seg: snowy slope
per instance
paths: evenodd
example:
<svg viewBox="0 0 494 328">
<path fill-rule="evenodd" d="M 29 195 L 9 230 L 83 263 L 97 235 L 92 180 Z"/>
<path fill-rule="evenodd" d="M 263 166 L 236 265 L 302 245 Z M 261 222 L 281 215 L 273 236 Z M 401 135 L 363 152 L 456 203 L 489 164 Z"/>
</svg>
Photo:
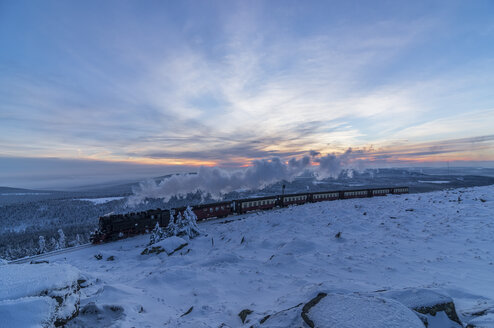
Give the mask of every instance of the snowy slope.
<svg viewBox="0 0 494 328">
<path fill-rule="evenodd" d="M 421 194 L 399 195 L 368 199 L 345 200 L 312 204 L 231 217 L 201 224 L 203 235 L 188 241 L 188 245 L 168 257 L 167 253 L 141 255 L 149 240 L 149 236 L 142 236 L 109 244 L 97 246 L 49 258 L 50 262 L 68 263 L 79 269 L 88 280 L 89 287 L 81 289 L 81 315 L 72 322 L 72 326 L 159 327 L 282 327 L 302 325 L 301 321 L 291 321 L 290 313 L 301 310 L 296 306 L 321 292 L 341 294 L 410 288 L 430 288 L 454 298 L 459 314 L 472 312 L 494 308 L 494 186 Z M 243 325 L 238 315 L 244 308 L 252 311 Z M 262 326 L 259 322 L 268 315 L 273 317 Z M 275 313 L 295 307 L 282 315 Z M 94 257 L 101 254 L 101 261 Z"/>
</svg>

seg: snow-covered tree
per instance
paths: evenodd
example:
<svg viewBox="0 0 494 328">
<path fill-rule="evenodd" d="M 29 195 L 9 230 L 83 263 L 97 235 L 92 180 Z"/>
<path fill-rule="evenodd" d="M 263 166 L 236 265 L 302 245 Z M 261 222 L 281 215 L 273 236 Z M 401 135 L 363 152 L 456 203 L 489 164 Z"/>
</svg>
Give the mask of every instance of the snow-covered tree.
<svg viewBox="0 0 494 328">
<path fill-rule="evenodd" d="M 176 235 L 177 231 L 177 224 L 174 219 L 172 214 L 171 218 L 170 216 L 170 221 L 165 229 L 164 234 L 167 238 L 168 237 Z M 178 213 L 176 221 L 179 221 L 182 216 L 181 217 L 181 213 Z"/>
<path fill-rule="evenodd" d="M 76 246 L 81 245 L 81 239 L 79 234 L 76 234 L 75 245 Z"/>
<path fill-rule="evenodd" d="M 187 206 L 183 216 L 181 214 L 177 219 L 177 227 L 176 236 L 186 236 L 190 238 L 193 238 L 200 235 L 200 231 L 197 225 L 197 217 L 192 210 L 190 206 Z"/>
<path fill-rule="evenodd" d="M 58 243 L 54 237 L 51 237 L 50 241 L 51 249 L 56 250 L 60 249 L 59 243 Z"/>
<path fill-rule="evenodd" d="M 64 233 L 62 229 L 59 229 L 58 231 L 59 237 L 58 244 L 60 249 L 66 247 L 66 238 Z"/>
<path fill-rule="evenodd" d="M 164 232 L 160 226 L 159 227 L 159 223 L 156 223 L 156 225 L 151 234 L 150 239 L 149 245 L 151 245 L 160 241 L 166 237 Z"/>
<path fill-rule="evenodd" d="M 38 249 L 38 254 L 42 254 L 42 253 L 46 252 L 46 242 L 44 236 L 39 236 L 38 243 L 39 248 Z"/>
</svg>

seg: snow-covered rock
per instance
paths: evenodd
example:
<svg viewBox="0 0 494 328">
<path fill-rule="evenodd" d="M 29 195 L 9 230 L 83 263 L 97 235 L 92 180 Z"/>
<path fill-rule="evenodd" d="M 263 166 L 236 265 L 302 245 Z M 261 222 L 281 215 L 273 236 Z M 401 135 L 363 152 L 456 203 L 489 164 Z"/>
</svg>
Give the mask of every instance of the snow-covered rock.
<svg viewBox="0 0 494 328">
<path fill-rule="evenodd" d="M 145 248 L 146 249 L 142 252 L 143 256 L 145 254 L 166 252 L 167 255 L 170 255 L 188 245 L 188 242 L 182 238 L 175 236 L 171 236 L 160 241 Z"/>
<path fill-rule="evenodd" d="M 58 305 L 56 300 L 50 297 L 44 296 L 39 296 L 37 297 L 28 297 L 12 300 L 4 300 L 0 301 L 0 327 L 39 327 L 39 328 L 51 326 L 55 320 L 57 305 Z"/>
<path fill-rule="evenodd" d="M 77 281 L 80 276 L 79 270 L 71 265 L 54 263 L 42 263 L 40 264 L 17 264 L 5 265 L 0 267 L 0 279 L 2 288 L 0 288 L 0 300 L 14 299 L 29 296 L 37 296 L 47 291 L 61 289 L 65 288 L 69 286 L 77 285 Z"/>
<path fill-rule="evenodd" d="M 81 277 L 79 270 L 69 264 L 56 264 L 43 263 L 39 264 L 17 264 L 0 266 L 0 312 L 8 313 L 8 322 L 37 322 L 32 326 L 43 326 L 48 322 L 58 324 L 63 324 L 72 318 L 78 313 L 80 297 L 79 292 Z M 26 317 L 22 309 L 34 308 L 38 313 Z M 17 324 L 4 327 L 22 327 L 23 325 Z"/>
<path fill-rule="evenodd" d="M 409 289 L 379 293 L 381 296 L 393 299 L 399 302 L 422 315 L 419 315 L 429 328 L 440 328 L 445 327 L 452 328 L 457 327 L 461 328 L 462 324 L 456 312 L 455 305 L 453 299 L 436 291 L 428 289 L 422 289 L 413 288 Z"/>
<path fill-rule="evenodd" d="M 303 312 L 305 321 L 310 327 L 327 328 L 360 328 L 364 327 L 369 328 L 425 328 L 420 319 L 408 308 L 396 301 L 375 296 L 371 296 L 352 294 L 345 295 L 337 294 L 319 294 L 315 301 L 307 303 L 311 306 L 304 306 Z"/>
</svg>

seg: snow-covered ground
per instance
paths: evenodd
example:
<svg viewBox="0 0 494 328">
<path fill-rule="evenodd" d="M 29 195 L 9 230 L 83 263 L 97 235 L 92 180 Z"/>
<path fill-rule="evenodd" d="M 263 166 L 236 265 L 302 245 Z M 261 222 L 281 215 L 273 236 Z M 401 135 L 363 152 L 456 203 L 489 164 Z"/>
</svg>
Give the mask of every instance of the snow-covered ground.
<svg viewBox="0 0 494 328">
<path fill-rule="evenodd" d="M 413 288 L 429 289 L 452 298 L 462 321 L 468 321 L 468 313 L 487 311 L 478 320 L 493 318 L 494 308 L 494 186 L 488 186 L 438 192 L 325 202 L 230 217 L 200 224 L 203 235 L 189 241 L 186 246 L 173 253 L 168 252 L 141 254 L 150 239 L 148 235 L 97 246 L 47 258 L 50 262 L 77 268 L 87 281 L 87 287 L 80 290 L 80 316 L 71 321 L 68 326 L 155 327 L 305 327 L 300 318 L 300 303 L 306 302 L 322 292 L 332 295 L 320 303 L 331 308 L 330 300 L 342 300 L 348 304 L 369 304 L 367 320 L 377 315 L 373 310 L 380 298 L 355 298 L 354 293 L 367 294 L 375 292 Z M 412 318 L 401 327 L 416 327 L 420 321 L 402 309 L 390 310 L 399 306 L 392 299 L 384 313 L 398 313 L 391 319 Z M 323 315 L 323 320 L 340 324 L 345 318 L 338 310 L 331 319 Z M 22 270 L 38 272 L 43 266 L 23 263 Z M 251 310 L 243 324 L 239 315 L 242 310 Z M 321 311 L 316 308 L 312 311 L 316 318 Z M 0 280 L 5 278 L 0 271 Z"/>
</svg>

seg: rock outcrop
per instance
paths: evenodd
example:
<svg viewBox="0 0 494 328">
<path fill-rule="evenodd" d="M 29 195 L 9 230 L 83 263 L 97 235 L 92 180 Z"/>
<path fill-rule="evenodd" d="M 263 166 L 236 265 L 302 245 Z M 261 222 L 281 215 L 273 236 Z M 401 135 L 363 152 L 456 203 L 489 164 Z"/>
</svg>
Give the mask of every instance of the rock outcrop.
<svg viewBox="0 0 494 328">
<path fill-rule="evenodd" d="M 455 305 L 451 298 L 436 291 L 428 289 L 408 289 L 393 291 L 388 291 L 377 293 L 381 296 L 395 300 L 401 303 L 418 314 L 417 315 L 423 322 L 425 326 L 429 328 L 442 327 L 446 325 L 451 328 L 461 328 L 463 325 L 456 312 Z"/>
</svg>

